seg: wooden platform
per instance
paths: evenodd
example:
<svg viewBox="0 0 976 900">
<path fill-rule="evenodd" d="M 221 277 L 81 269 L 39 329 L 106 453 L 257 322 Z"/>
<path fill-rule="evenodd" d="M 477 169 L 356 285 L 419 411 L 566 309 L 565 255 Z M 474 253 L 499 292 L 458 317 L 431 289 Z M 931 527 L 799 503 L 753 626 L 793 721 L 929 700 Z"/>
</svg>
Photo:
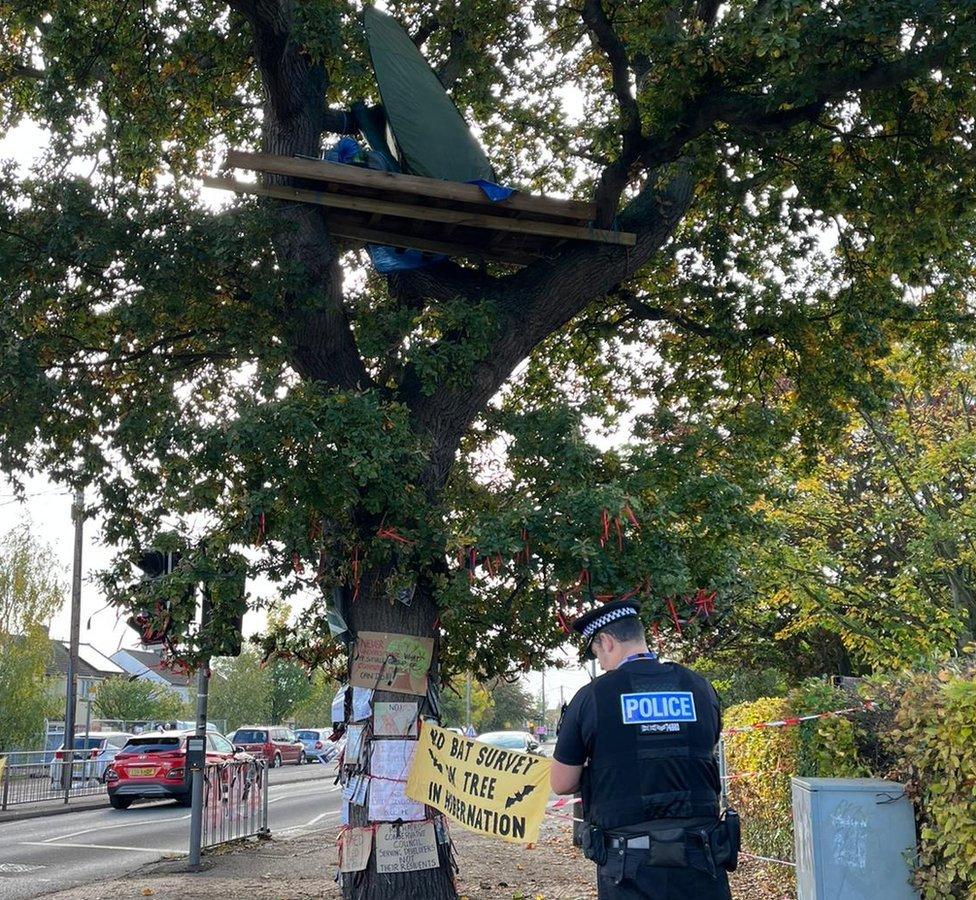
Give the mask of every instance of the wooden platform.
<svg viewBox="0 0 976 900">
<path fill-rule="evenodd" d="M 588 223 L 596 216 L 593 204 L 518 193 L 501 202 L 491 202 L 477 186 L 374 170 L 316 160 L 232 151 L 228 152 L 226 167 L 245 169 L 277 177 L 275 184 L 263 185 L 227 177 L 202 179 L 208 187 L 330 207 L 329 220 L 332 233 L 355 244 L 374 243 L 409 249 L 523 265 L 550 254 L 568 242 L 587 242 L 632 247 L 637 239 L 633 234 L 592 228 Z"/>
</svg>

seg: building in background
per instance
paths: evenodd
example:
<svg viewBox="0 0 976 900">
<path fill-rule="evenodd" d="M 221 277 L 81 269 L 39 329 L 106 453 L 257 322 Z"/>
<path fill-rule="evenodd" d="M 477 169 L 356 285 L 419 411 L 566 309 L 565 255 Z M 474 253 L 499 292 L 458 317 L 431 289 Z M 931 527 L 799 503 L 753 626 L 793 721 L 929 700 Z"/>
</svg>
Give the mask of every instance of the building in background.
<svg viewBox="0 0 976 900">
<path fill-rule="evenodd" d="M 90 718 L 89 705 L 94 696 L 94 688 L 102 681 L 111 677 L 124 675 L 125 671 L 108 657 L 87 643 L 81 643 L 79 647 L 77 675 L 77 700 L 75 712 L 75 720 L 78 726 L 83 726 Z M 69 653 L 69 645 L 67 641 L 51 639 L 51 653 L 46 674 L 51 686 L 51 692 L 60 697 L 66 696 Z"/>
<path fill-rule="evenodd" d="M 149 681 L 165 686 L 177 693 L 184 702 L 188 702 L 190 698 L 190 679 L 184 675 L 179 675 L 165 668 L 159 654 L 150 651 L 131 649 L 119 649 L 109 659 L 131 677 Z"/>
</svg>

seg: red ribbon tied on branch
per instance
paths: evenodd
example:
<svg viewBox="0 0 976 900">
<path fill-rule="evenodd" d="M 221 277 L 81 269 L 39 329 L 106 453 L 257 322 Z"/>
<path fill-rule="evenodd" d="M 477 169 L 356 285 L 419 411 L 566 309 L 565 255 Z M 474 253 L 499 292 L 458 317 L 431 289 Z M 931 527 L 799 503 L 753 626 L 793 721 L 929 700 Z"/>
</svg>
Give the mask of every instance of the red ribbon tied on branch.
<svg viewBox="0 0 976 900">
<path fill-rule="evenodd" d="M 675 625 L 676 630 L 679 637 L 683 637 L 680 620 L 677 613 L 674 602 L 671 598 L 667 598 L 666 601 L 671 617 Z"/>
<path fill-rule="evenodd" d="M 358 601 L 360 594 L 361 580 L 359 552 L 359 546 L 353 548 L 353 554 L 350 566 L 353 580 L 353 592 L 352 601 Z"/>
<path fill-rule="evenodd" d="M 392 526 L 387 527 L 385 526 L 379 528 L 376 534 L 377 538 L 389 540 L 405 545 L 414 545 L 416 542 L 405 537 L 399 533 L 396 527 Z"/>
<path fill-rule="evenodd" d="M 698 589 L 691 599 L 691 604 L 694 608 L 694 617 L 701 615 L 708 620 L 711 615 L 715 613 L 715 603 L 717 595 L 715 591 L 706 591 L 703 589 Z"/>
</svg>

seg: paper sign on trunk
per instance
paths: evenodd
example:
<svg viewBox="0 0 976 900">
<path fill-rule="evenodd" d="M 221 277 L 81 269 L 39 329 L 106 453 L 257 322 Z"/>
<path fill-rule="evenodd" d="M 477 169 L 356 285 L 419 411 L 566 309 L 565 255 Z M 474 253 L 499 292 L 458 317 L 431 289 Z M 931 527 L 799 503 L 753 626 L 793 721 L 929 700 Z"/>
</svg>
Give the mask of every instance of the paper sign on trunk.
<svg viewBox="0 0 976 900">
<path fill-rule="evenodd" d="M 342 834 L 340 840 L 340 872 L 355 872 L 364 870 L 367 866 L 372 847 L 372 828 L 348 828 Z"/>
<path fill-rule="evenodd" d="M 424 818 L 425 812 L 423 804 L 410 799 L 405 794 L 406 781 L 418 743 L 406 740 L 374 740 L 370 745 L 370 783 L 368 813 L 370 821 L 416 821 Z"/>
<path fill-rule="evenodd" d="M 427 691 L 427 673 L 430 667 L 433 649 L 433 639 L 410 635 L 362 631 L 358 635 L 353 652 L 350 683 L 361 687 L 424 696 Z"/>
<path fill-rule="evenodd" d="M 364 725 L 360 724 L 352 724 L 347 726 L 346 731 L 346 742 L 343 760 L 345 765 L 355 765 L 360 762 L 362 747 L 362 741 Z"/>
<path fill-rule="evenodd" d="M 378 701 L 374 708 L 374 717 L 373 734 L 379 736 L 402 737 L 413 737 L 417 735 L 418 704 L 414 702 Z"/>
<path fill-rule="evenodd" d="M 413 823 L 379 825 L 376 834 L 376 868 L 378 873 L 405 872 L 437 868 L 439 864 L 434 826 L 431 820 Z"/>
</svg>

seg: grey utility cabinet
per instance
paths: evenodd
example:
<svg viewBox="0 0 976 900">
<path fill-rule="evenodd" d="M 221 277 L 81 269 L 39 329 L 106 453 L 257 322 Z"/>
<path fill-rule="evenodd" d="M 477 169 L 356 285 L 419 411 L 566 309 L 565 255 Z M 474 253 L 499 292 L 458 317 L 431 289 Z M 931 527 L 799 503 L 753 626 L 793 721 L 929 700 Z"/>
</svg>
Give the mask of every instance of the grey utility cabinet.
<svg viewBox="0 0 976 900">
<path fill-rule="evenodd" d="M 857 778 L 796 778 L 792 778 L 792 802 L 795 837 L 797 890 L 798 900 L 914 900 L 919 896 L 909 883 L 911 858 L 915 855 L 916 841 L 913 807 L 901 784 L 879 779 Z"/>
</svg>

